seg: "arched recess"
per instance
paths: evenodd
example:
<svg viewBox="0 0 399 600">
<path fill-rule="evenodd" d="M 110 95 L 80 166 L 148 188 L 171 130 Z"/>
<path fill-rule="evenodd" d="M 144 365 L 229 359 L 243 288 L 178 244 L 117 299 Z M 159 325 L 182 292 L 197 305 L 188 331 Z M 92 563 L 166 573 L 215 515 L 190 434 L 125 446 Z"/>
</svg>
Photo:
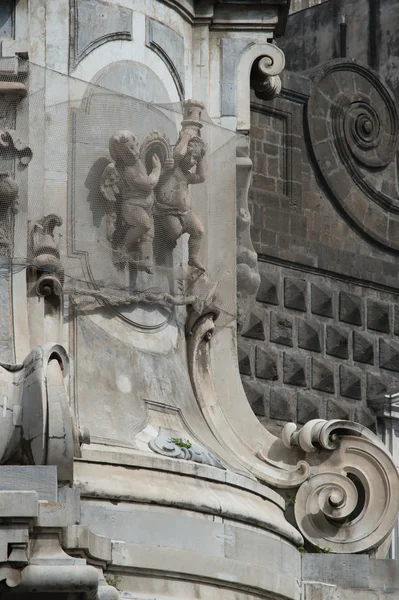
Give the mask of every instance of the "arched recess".
<svg viewBox="0 0 399 600">
<path fill-rule="evenodd" d="M 255 60 L 262 57 L 268 57 L 271 63 L 265 74 L 271 77 L 279 75 L 285 67 L 285 56 L 281 49 L 275 45 L 270 43 L 255 43 L 246 47 L 241 55 L 238 63 L 237 72 L 237 131 L 241 133 L 249 132 L 250 126 L 250 96 L 249 89 L 251 69 Z"/>
</svg>

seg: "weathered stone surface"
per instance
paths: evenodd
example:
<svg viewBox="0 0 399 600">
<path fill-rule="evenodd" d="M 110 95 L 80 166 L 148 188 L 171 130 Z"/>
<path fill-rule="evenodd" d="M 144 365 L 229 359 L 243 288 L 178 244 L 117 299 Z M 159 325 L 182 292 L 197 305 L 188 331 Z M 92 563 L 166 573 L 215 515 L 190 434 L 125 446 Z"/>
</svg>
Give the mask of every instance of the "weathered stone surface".
<svg viewBox="0 0 399 600">
<path fill-rule="evenodd" d="M 366 384 L 366 390 L 367 400 L 371 400 L 376 397 L 387 392 L 387 385 L 385 381 L 379 376 L 371 373 L 367 373 Z"/>
<path fill-rule="evenodd" d="M 313 359 L 312 362 L 312 388 L 317 389 L 324 392 L 330 393 L 334 393 L 335 389 L 334 376 L 334 372 L 332 364 L 331 367 L 324 361 Z"/>
<path fill-rule="evenodd" d="M 274 381 L 278 379 L 278 353 L 269 348 L 265 350 L 258 346 L 257 345 L 255 356 L 255 371 L 256 377 L 263 379 L 270 380 Z"/>
<path fill-rule="evenodd" d="M 303 554 L 302 561 L 302 577 L 304 581 L 308 581 L 321 582 L 333 585 L 339 584 L 345 587 L 363 588 L 368 587 L 369 571 L 369 558 L 364 555 L 343 555 L 335 554 L 328 555 L 313 553 Z"/>
<path fill-rule="evenodd" d="M 184 66 L 184 62 L 185 53 L 183 37 L 162 23 L 154 19 L 146 17 L 146 45 L 152 49 L 165 63 L 170 71 L 181 96 L 184 100 L 184 83 L 185 79 Z"/>
<path fill-rule="evenodd" d="M 304 387 L 306 387 L 307 383 L 307 373 L 306 356 L 298 354 L 291 355 L 285 352 L 284 355 L 283 371 L 283 375 L 284 383 Z"/>
<path fill-rule="evenodd" d="M 335 401 L 330 399 L 327 405 L 327 420 L 339 419 L 346 420 L 351 420 L 351 416 L 350 411 L 342 402 Z"/>
<path fill-rule="evenodd" d="M 387 304 L 370 300 L 369 300 L 367 304 L 367 325 L 368 329 L 386 333 L 389 333 L 390 329 L 389 316 L 389 307 Z"/>
<path fill-rule="evenodd" d="M 256 415 L 261 417 L 265 416 L 265 408 L 264 403 L 263 392 L 262 388 L 253 382 L 249 382 L 244 380 L 243 383 L 244 390 L 247 397 L 249 403 L 253 411 Z"/>
<path fill-rule="evenodd" d="M 278 313 L 272 312 L 270 319 L 270 341 L 274 342 L 288 346 L 293 346 L 293 339 L 292 328 L 293 326 L 291 317 Z"/>
<path fill-rule="evenodd" d="M 381 368 L 393 371 L 399 372 L 399 344 L 394 342 L 387 343 L 384 339 L 380 338 L 379 343 L 379 363 Z"/>
<path fill-rule="evenodd" d="M 314 320 L 313 321 L 302 319 L 300 319 L 298 325 L 298 347 L 316 352 L 321 352 L 321 345 L 320 338 L 321 328 L 320 323 Z"/>
<path fill-rule="evenodd" d="M 344 292 L 340 292 L 339 299 L 339 317 L 340 321 L 346 322 L 355 325 L 362 325 L 362 300 L 360 297 Z"/>
<path fill-rule="evenodd" d="M 261 340 L 265 340 L 265 336 L 263 322 L 261 317 L 252 312 L 249 321 L 248 328 L 242 336 L 253 339 Z"/>
<path fill-rule="evenodd" d="M 395 304 L 394 309 L 394 333 L 395 335 L 399 335 L 399 306 Z"/>
<path fill-rule="evenodd" d="M 348 359 L 348 335 L 346 331 L 338 328 L 334 326 L 326 326 L 326 350 L 327 354 L 341 358 Z"/>
<path fill-rule="evenodd" d="M 291 308 L 300 311 L 306 311 L 306 282 L 305 280 L 287 277 L 284 281 L 284 304 L 287 308 Z"/>
<path fill-rule="evenodd" d="M 327 288 L 312 284 L 311 289 L 311 309 L 313 313 L 326 317 L 333 317 L 332 291 Z"/>
<path fill-rule="evenodd" d="M 373 338 L 364 334 L 355 331 L 353 334 L 353 358 L 355 361 L 367 364 L 374 364 L 374 344 Z"/>
<path fill-rule="evenodd" d="M 250 357 L 248 352 L 246 348 L 241 344 L 239 344 L 238 347 L 238 356 L 239 370 L 241 374 L 246 375 L 251 375 L 251 370 Z"/>
<path fill-rule="evenodd" d="M 270 395 L 270 414 L 271 418 L 287 421 L 295 421 L 297 412 L 297 402 L 295 390 L 272 388 Z"/>
<path fill-rule="evenodd" d="M 277 275 L 267 273 L 265 267 L 260 268 L 260 272 L 261 280 L 257 296 L 257 299 L 259 302 L 277 305 L 279 304 L 278 287 L 279 279 Z"/>
<path fill-rule="evenodd" d="M 351 398 L 357 400 L 361 400 L 361 380 L 359 372 L 356 372 L 342 365 L 341 365 L 339 370 L 340 384 L 340 394 L 345 397 Z"/>
<path fill-rule="evenodd" d="M 321 418 L 325 418 L 324 410 L 322 407 L 321 400 L 316 395 L 306 392 L 298 391 L 298 395 L 297 418 L 298 423 L 303 424 L 313 419 Z"/>
</svg>

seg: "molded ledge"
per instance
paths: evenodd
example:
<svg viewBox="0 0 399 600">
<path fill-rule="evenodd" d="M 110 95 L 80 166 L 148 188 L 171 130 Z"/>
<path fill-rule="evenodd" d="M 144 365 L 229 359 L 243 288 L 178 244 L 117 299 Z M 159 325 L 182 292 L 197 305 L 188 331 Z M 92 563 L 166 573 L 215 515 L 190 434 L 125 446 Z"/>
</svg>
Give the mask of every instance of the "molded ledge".
<svg viewBox="0 0 399 600">
<path fill-rule="evenodd" d="M 15 82 L 10 82 L 0 81 L 0 96 L 6 96 L 8 100 L 18 100 L 24 98 L 27 94 L 27 89 L 25 85 L 21 83 Z"/>
</svg>

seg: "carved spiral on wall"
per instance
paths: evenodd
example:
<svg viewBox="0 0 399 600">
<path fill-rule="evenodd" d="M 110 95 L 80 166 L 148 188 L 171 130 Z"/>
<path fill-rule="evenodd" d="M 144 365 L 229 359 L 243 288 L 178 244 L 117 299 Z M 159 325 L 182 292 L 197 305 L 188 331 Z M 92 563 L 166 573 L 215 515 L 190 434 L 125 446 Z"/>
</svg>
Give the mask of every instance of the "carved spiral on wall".
<svg viewBox="0 0 399 600">
<path fill-rule="evenodd" d="M 399 250 L 399 200 L 396 184 L 396 169 L 392 168 L 398 148 L 398 138 L 399 120 L 394 98 L 390 91 L 373 71 L 353 60 L 335 60 L 324 66 L 314 80 L 307 108 L 309 135 L 316 161 L 327 186 L 341 207 L 360 229 L 383 245 Z"/>
<path fill-rule="evenodd" d="M 395 523 L 399 509 L 399 497 L 397 492 L 399 481 L 397 469 L 386 449 L 374 434 L 361 426 L 350 422 L 313 420 L 299 432 L 295 433 L 293 424 L 285 429 L 283 439 L 285 445 L 298 445 L 307 452 L 317 453 L 312 461 L 310 478 L 298 488 L 295 504 L 295 515 L 298 527 L 303 535 L 312 545 L 327 548 L 336 553 L 367 552 L 379 547 L 388 537 Z M 327 450 L 320 454 L 320 447 Z M 345 435 L 348 430 L 353 435 Z"/>
</svg>

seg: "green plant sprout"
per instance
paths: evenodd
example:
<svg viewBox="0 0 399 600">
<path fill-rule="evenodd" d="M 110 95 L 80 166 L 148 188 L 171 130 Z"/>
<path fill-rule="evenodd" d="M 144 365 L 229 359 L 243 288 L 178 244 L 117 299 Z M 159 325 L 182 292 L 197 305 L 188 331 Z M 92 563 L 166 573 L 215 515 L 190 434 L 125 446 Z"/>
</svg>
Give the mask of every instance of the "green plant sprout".
<svg viewBox="0 0 399 600">
<path fill-rule="evenodd" d="M 188 440 L 183 440 L 183 438 L 179 437 L 172 437 L 171 439 L 170 437 L 170 442 L 174 443 L 177 446 L 182 448 L 189 449 L 192 447 L 192 443 L 187 439 Z"/>
</svg>

